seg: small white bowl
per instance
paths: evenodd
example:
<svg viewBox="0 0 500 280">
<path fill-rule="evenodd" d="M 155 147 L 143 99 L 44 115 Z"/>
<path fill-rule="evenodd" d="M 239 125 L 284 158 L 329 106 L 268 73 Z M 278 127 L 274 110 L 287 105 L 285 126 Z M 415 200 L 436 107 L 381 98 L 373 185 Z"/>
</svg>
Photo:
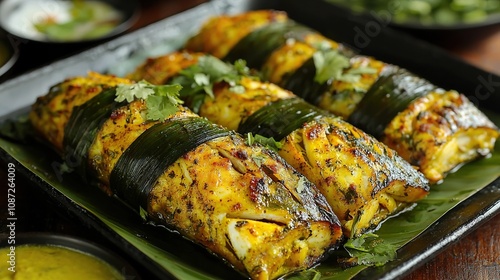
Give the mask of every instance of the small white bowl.
<svg viewBox="0 0 500 280">
<path fill-rule="evenodd" d="M 140 11 L 138 0 L 129 1 L 111 0 L 90 0 L 96 2 L 101 2 L 110 6 L 120 15 L 118 24 L 109 32 L 99 37 L 77 39 L 59 40 L 52 39 L 36 29 L 33 24 L 44 18 L 50 18 L 60 22 L 67 22 L 71 17 L 69 12 L 69 8 L 72 4 L 73 0 L 5 0 L 0 2 L 0 25 L 4 30 L 22 40 L 32 41 L 46 43 L 64 44 L 71 43 L 79 43 L 100 40 L 113 37 L 124 32 L 130 28 L 137 19 Z"/>
</svg>

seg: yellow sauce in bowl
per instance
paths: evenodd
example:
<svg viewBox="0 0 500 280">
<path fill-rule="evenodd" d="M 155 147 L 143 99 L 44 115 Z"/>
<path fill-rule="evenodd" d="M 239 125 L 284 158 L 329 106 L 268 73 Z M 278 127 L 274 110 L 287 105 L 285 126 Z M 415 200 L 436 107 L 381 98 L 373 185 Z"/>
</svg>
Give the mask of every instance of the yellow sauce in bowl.
<svg viewBox="0 0 500 280">
<path fill-rule="evenodd" d="M 101 38 L 113 34 L 117 28 L 127 20 L 126 14 L 104 1 L 94 0 L 85 1 L 81 0 L 74 0 L 70 1 L 56 0 L 22 1 L 16 0 L 5 0 L 3 16 L 0 20 L 3 28 L 10 33 L 22 38 L 31 40 L 47 42 L 77 42 Z"/>
<path fill-rule="evenodd" d="M 68 279 L 75 280 L 87 280 L 91 279 L 96 280 L 120 280 L 125 279 L 120 272 L 110 265 L 94 256 L 75 250 L 65 247 L 50 245 L 20 245 L 15 247 L 15 263 L 14 270 L 9 262 L 9 254 L 13 255 L 9 247 L 0 249 L 0 280 L 9 280 L 13 279 L 20 280 L 64 280 Z"/>
</svg>

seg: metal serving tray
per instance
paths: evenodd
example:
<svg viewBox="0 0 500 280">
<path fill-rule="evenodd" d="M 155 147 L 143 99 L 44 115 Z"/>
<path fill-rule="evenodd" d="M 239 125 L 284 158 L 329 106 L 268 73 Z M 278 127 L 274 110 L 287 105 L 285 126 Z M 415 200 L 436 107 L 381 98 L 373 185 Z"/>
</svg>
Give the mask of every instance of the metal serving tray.
<svg viewBox="0 0 500 280">
<path fill-rule="evenodd" d="M 180 47 L 190 35 L 194 34 L 203 22 L 213 15 L 267 8 L 286 11 L 291 18 L 316 29 L 335 40 L 341 42 L 366 55 L 372 55 L 384 61 L 402 66 L 428 79 L 439 86 L 459 90 L 481 107 L 500 113 L 495 104 L 500 104 L 500 77 L 469 65 L 457 59 L 440 49 L 407 35 L 385 27 L 383 17 L 359 18 L 344 11 L 339 11 L 323 1 L 277 0 L 258 1 L 246 0 L 214 0 L 182 13 L 171 17 L 76 55 L 9 80 L 0 85 L 0 121 L 25 113 L 38 96 L 45 94 L 51 86 L 71 76 L 85 74 L 89 71 L 122 75 L 131 71 L 147 57 L 168 53 Z M 37 185 L 62 207 L 77 217 L 90 228 L 100 233 L 136 260 L 158 278 L 234 279 L 241 276 L 197 246 L 164 229 L 145 224 L 134 212 L 115 199 L 106 196 L 97 190 L 83 186 L 79 180 L 70 176 L 56 181 L 50 164 L 59 161 L 56 157 L 35 144 L 29 147 L 19 146 L 0 139 L 0 153 L 2 160 L 17 163 L 17 170 Z M 484 188 L 453 208 L 439 220 L 401 249 L 398 254 L 398 259 L 382 267 L 364 269 L 354 279 L 396 279 L 404 276 L 433 257 L 447 246 L 465 235 L 500 212 L 500 179 L 496 178 Z M 32 161 L 34 154 L 38 159 Z"/>
</svg>

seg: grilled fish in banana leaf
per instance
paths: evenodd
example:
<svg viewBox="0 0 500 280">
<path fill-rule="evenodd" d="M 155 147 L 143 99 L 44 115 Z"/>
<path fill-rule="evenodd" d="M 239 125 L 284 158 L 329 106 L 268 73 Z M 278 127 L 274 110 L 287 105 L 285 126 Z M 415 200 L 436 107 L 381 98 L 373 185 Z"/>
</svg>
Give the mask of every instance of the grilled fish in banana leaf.
<svg viewBox="0 0 500 280">
<path fill-rule="evenodd" d="M 273 279 L 292 272 L 308 268 L 320 261 L 328 251 L 338 245 L 342 237 L 341 226 L 325 199 L 314 185 L 273 152 L 260 145 L 248 145 L 241 136 L 211 123 L 178 104 L 170 103 L 172 111 L 159 118 L 154 116 L 153 104 L 162 96 L 169 100 L 173 96 L 152 94 L 148 84 L 134 84 L 129 80 L 90 72 L 89 76 L 71 78 L 52 87 L 47 95 L 38 98 L 30 113 L 30 119 L 38 134 L 67 160 L 67 164 L 76 169 L 90 182 L 95 182 L 105 191 L 116 196 L 135 209 L 147 213 L 148 219 L 177 231 L 187 238 L 203 246 L 252 279 Z M 137 95 L 124 95 L 124 101 L 118 99 L 119 93 L 136 90 Z M 145 99 L 137 98 L 138 95 L 149 96 Z"/>
<path fill-rule="evenodd" d="M 281 156 L 316 185 L 325 196 L 341 222 L 345 235 L 353 237 L 373 228 L 386 218 L 426 196 L 428 192 L 428 182 L 423 175 L 385 145 L 350 124 L 331 114 L 307 103 L 290 92 L 270 83 L 259 81 L 238 71 L 212 56 L 206 56 L 200 53 L 177 52 L 167 55 L 149 59 L 128 76 L 132 79 L 143 80 L 158 84 L 178 83 L 182 84 L 181 98 L 201 115 L 218 124 L 243 133 L 252 133 L 276 139 L 281 145 L 278 152 Z M 207 91 L 212 91 L 212 97 L 208 97 Z"/>
<path fill-rule="evenodd" d="M 307 28 L 287 18 L 285 12 L 266 10 L 245 13 L 233 16 L 224 15 L 210 19 L 186 45 L 187 50 L 209 53 L 229 61 L 244 59 L 249 61 L 249 66 L 259 69 L 263 72 L 264 78 L 293 92 L 312 104 L 342 117 L 351 123 L 374 136 L 398 152 L 402 157 L 415 166 L 433 183 L 439 182 L 452 170 L 471 160 L 490 154 L 499 135 L 499 129 L 462 94 L 452 90 L 443 90 L 408 71 L 372 58 L 356 54 L 341 44 L 324 37 L 315 31 Z"/>
</svg>

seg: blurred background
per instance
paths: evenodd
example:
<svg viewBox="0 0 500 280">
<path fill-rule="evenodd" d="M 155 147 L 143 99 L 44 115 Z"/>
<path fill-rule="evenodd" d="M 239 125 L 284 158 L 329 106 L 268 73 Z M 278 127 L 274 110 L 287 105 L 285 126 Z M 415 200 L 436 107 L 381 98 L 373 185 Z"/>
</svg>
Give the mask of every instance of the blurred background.
<svg viewBox="0 0 500 280">
<path fill-rule="evenodd" d="M 381 17 L 393 28 L 405 32 L 443 48 L 472 64 L 480 68 L 496 74 L 500 74 L 500 0 L 356 0 L 352 1 L 344 0 L 324 0 L 327 2 L 360 16 L 371 17 Z M 103 1 L 122 9 L 123 22 L 119 22 L 116 26 L 116 30 L 110 29 L 108 34 L 97 38 L 78 40 L 69 36 L 75 34 L 74 29 L 68 29 L 70 19 L 66 18 L 46 17 L 50 20 L 59 20 L 66 23 L 62 28 L 45 28 L 45 32 L 59 34 L 64 30 L 67 37 L 46 40 L 41 37 L 30 38 L 26 33 L 7 36 L 8 32 L 19 32 L 21 24 L 15 18 L 12 7 L 24 2 L 32 3 L 38 1 L 12 0 L 1 0 L 0 5 L 0 23 L 5 31 L 0 31 L 0 66 L 7 62 L 9 55 L 13 55 L 12 51 L 8 50 L 7 44 L 12 42 L 21 55 L 10 72 L 10 76 L 19 74 L 39 67 L 49 62 L 78 52 L 104 42 L 115 37 L 134 30 L 204 2 L 207 0 L 136 0 L 123 2 L 110 0 Z M 30 13 L 30 9 L 24 9 L 24 17 L 35 18 Z M 58 10 L 50 6 L 46 9 L 51 11 Z M 45 0 L 41 3 L 58 2 Z M 81 11 L 78 16 L 86 16 Z M 77 1 L 63 1 L 64 2 L 81 2 Z M 6 80 L 5 74 L 1 79 Z M 39 30 L 45 27 L 41 26 Z"/>
</svg>

